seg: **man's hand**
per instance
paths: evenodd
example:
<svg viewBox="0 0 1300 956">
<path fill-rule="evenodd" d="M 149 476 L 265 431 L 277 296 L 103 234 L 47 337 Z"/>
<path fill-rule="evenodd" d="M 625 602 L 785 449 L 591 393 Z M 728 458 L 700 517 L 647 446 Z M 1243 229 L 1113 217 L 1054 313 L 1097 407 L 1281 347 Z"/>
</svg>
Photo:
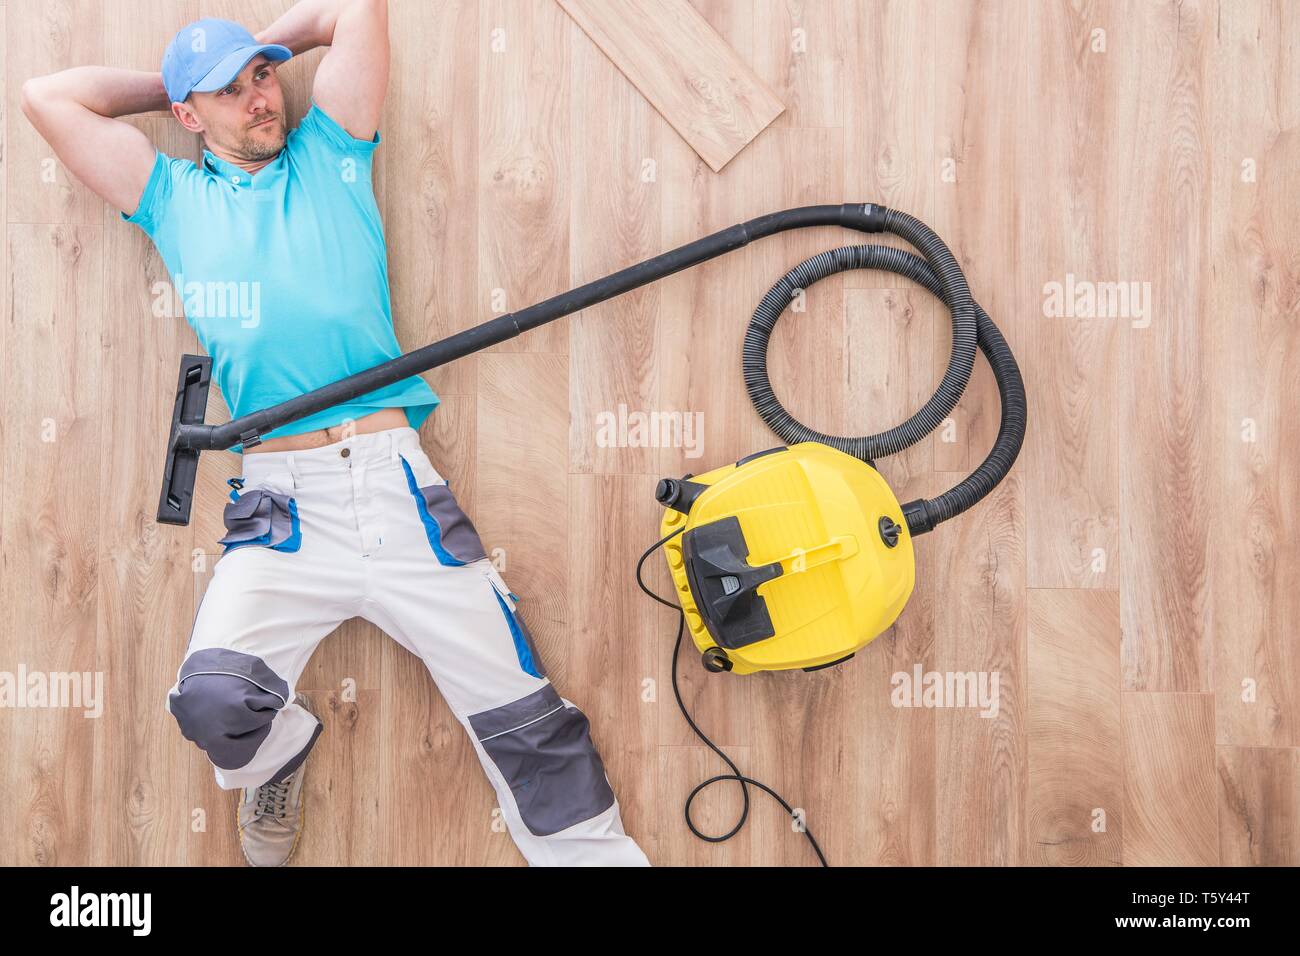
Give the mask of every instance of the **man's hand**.
<svg viewBox="0 0 1300 956">
<path fill-rule="evenodd" d="M 330 46 L 317 70 L 311 95 L 315 103 L 354 137 L 367 141 L 373 139 L 381 117 L 389 72 L 389 45 L 386 0 L 301 0 L 290 10 L 255 37 L 259 43 L 280 43 L 297 54 L 321 46 Z"/>
<path fill-rule="evenodd" d="M 66 168 L 101 198 L 129 215 L 136 211 L 155 162 L 156 149 L 143 132 L 115 117 L 170 108 L 160 74 L 87 65 L 28 80 L 22 85 L 21 107 L 24 114 L 51 147 Z"/>
</svg>

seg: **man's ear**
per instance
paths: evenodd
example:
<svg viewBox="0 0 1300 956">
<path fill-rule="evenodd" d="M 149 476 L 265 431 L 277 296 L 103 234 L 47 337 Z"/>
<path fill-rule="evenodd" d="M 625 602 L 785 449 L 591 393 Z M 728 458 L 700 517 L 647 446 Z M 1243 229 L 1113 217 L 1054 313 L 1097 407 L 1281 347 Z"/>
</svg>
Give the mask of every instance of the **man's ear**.
<svg viewBox="0 0 1300 956">
<path fill-rule="evenodd" d="M 173 102 L 171 106 L 171 111 L 180 124 L 187 130 L 194 133 L 204 133 L 206 128 L 189 102 L 177 103 Z"/>
</svg>

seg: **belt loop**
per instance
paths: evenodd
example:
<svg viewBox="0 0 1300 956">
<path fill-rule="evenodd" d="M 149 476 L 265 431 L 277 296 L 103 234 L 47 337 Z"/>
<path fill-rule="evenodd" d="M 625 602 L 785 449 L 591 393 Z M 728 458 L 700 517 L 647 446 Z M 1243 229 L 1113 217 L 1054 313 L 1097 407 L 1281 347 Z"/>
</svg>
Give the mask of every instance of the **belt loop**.
<svg viewBox="0 0 1300 956">
<path fill-rule="evenodd" d="M 295 490 L 299 488 L 301 477 L 301 473 L 296 461 L 294 454 L 291 452 L 287 454 L 286 463 L 287 467 L 292 479 Z"/>
<path fill-rule="evenodd" d="M 390 458 L 390 462 L 396 462 L 400 456 L 401 442 L 399 438 L 399 430 L 388 430 L 388 435 Z"/>
</svg>

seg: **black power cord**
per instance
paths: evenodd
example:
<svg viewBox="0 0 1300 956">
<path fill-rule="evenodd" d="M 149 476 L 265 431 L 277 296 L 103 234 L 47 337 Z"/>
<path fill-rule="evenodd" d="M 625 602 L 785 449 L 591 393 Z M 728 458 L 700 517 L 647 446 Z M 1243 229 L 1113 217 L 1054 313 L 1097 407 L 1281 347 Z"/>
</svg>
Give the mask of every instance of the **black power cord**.
<svg viewBox="0 0 1300 956">
<path fill-rule="evenodd" d="M 746 823 L 750 807 L 748 786 L 753 785 L 774 798 L 794 820 L 808 839 L 822 866 L 829 867 L 828 862 L 812 833 L 804 821 L 799 820 L 790 804 L 776 791 L 762 782 L 742 774 L 734 761 L 705 735 L 690 715 L 681 696 L 678 680 L 678 664 L 685 626 L 685 615 L 680 605 L 664 598 L 649 589 L 642 578 L 642 568 L 647 558 L 672 538 L 686 530 L 684 526 L 654 544 L 639 559 L 636 570 L 636 579 L 641 590 L 654 600 L 677 611 L 679 620 L 671 667 L 672 687 L 679 710 L 694 734 L 722 759 L 732 772 L 711 777 L 697 785 L 687 797 L 683 810 L 687 826 L 698 839 L 713 843 L 722 843 L 733 837 Z M 742 788 L 743 806 L 741 816 L 731 829 L 720 835 L 710 835 L 703 832 L 694 824 L 691 814 L 691 807 L 695 798 L 709 785 L 734 779 Z"/>
</svg>

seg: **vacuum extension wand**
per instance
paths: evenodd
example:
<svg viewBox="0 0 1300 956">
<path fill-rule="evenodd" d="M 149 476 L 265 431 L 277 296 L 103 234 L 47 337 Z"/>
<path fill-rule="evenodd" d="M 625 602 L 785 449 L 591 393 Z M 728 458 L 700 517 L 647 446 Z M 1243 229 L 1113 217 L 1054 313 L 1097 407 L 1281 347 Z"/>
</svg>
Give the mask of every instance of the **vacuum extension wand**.
<svg viewBox="0 0 1300 956">
<path fill-rule="evenodd" d="M 279 404 L 217 425 L 203 423 L 212 373 L 210 356 L 182 355 L 157 521 L 182 526 L 189 521 L 199 456 L 205 450 L 255 446 L 274 429 L 442 365 L 779 232 L 802 227 L 840 226 L 868 233 L 890 232 L 909 242 L 922 256 L 882 245 L 849 246 L 822 253 L 800 264 L 773 286 L 756 311 L 744 342 L 744 372 L 747 389 L 761 417 L 786 442 L 817 440 L 867 461 L 902 450 L 929 434 L 953 410 L 969 379 L 977 344 L 989 360 L 997 380 L 1002 407 L 1001 427 L 988 458 L 966 479 L 943 495 L 902 505 L 910 532 L 923 533 L 981 500 L 1007 474 L 1023 442 L 1026 414 L 1025 394 L 1018 366 L 999 330 L 973 300 L 962 271 L 946 245 L 922 222 L 904 213 L 868 203 L 800 207 L 754 218 L 518 311 L 501 316 Z M 766 370 L 766 348 L 773 327 L 794 294 L 822 277 L 851 268 L 887 269 L 919 282 L 945 301 L 952 313 L 953 345 L 949 365 L 935 394 L 905 423 L 878 435 L 856 438 L 823 435 L 791 418 L 773 394 Z"/>
</svg>

